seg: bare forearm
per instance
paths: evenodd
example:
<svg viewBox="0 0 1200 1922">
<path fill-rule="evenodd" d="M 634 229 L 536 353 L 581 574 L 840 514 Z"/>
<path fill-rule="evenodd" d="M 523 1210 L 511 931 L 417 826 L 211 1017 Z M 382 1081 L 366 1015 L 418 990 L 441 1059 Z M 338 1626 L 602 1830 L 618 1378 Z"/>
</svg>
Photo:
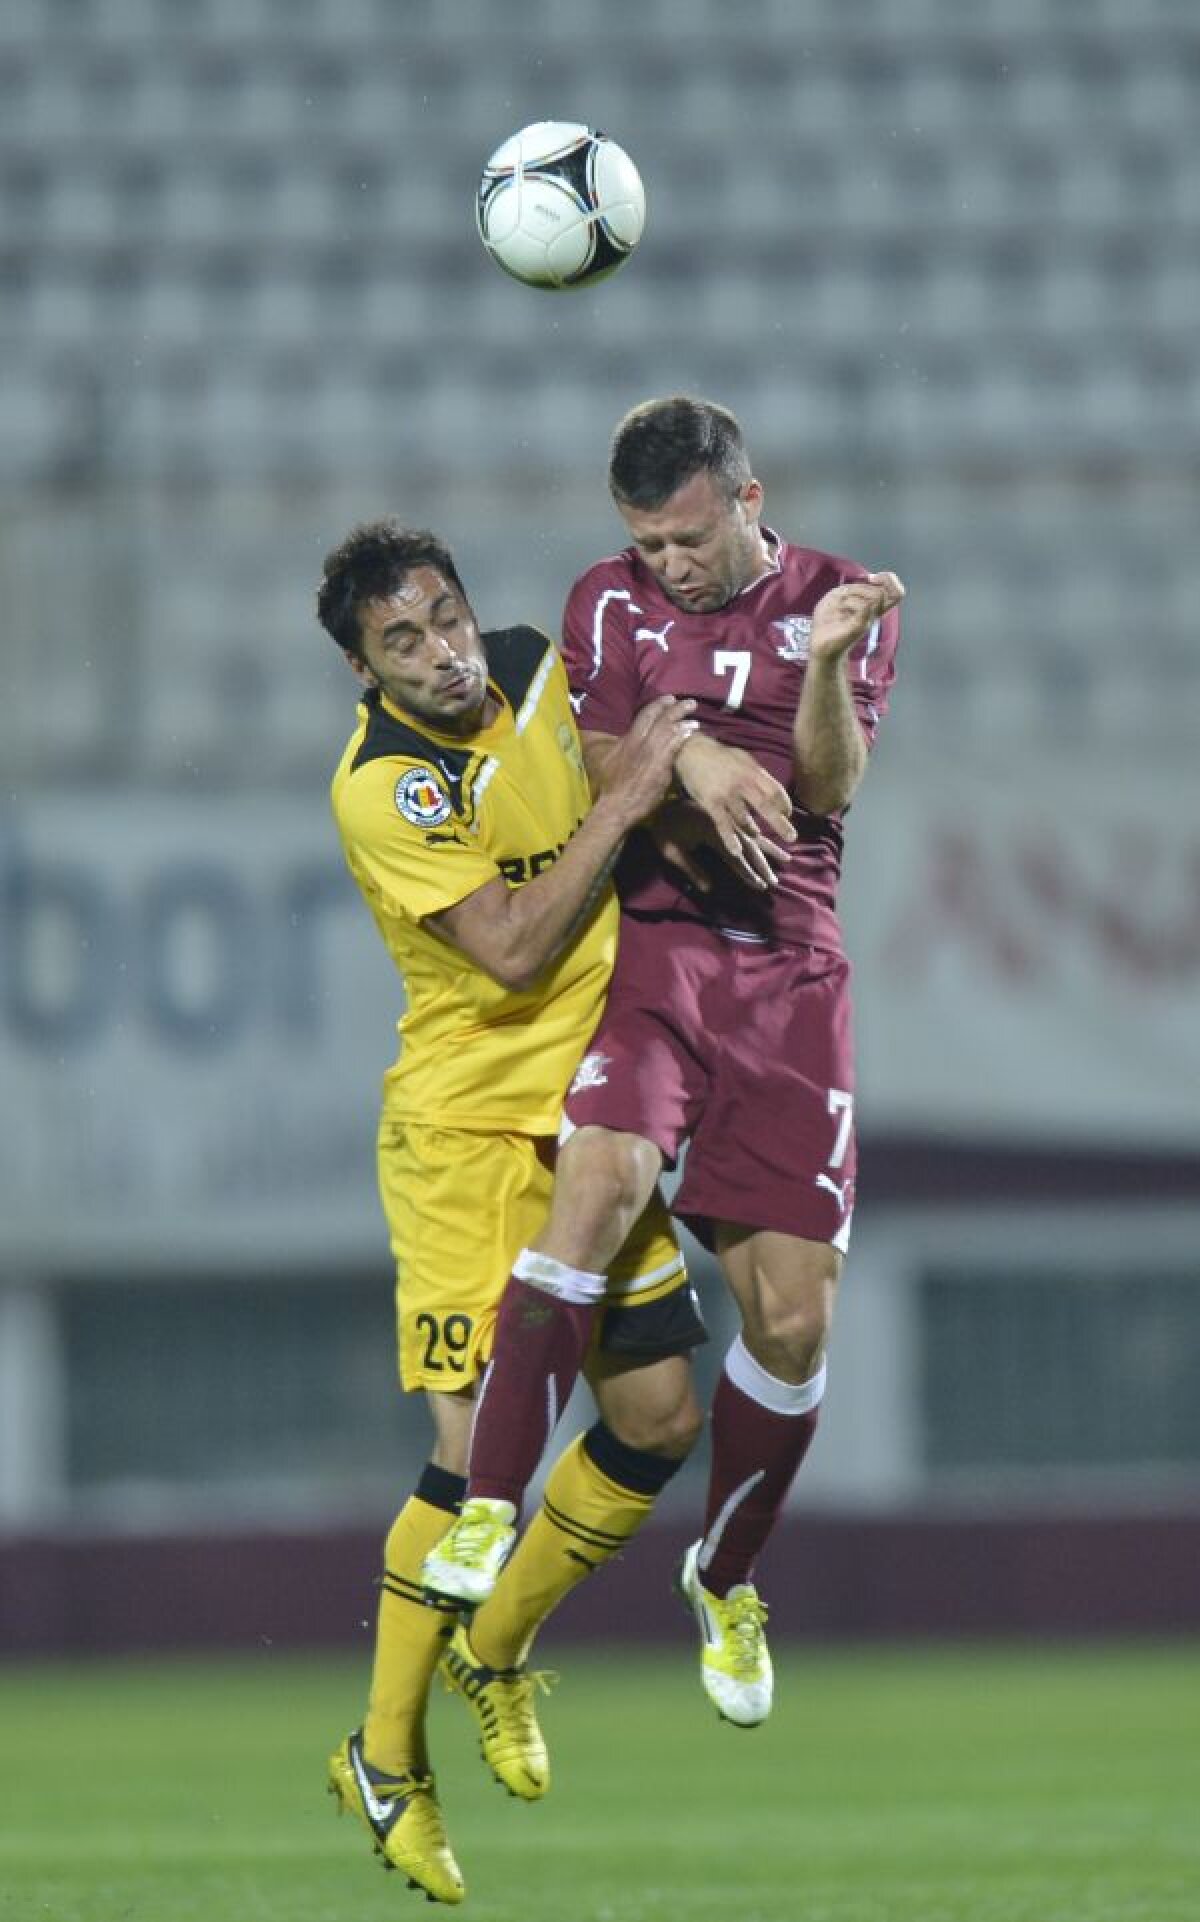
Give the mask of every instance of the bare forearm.
<svg viewBox="0 0 1200 1922">
<path fill-rule="evenodd" d="M 660 696 L 638 714 L 628 734 L 614 745 L 608 785 L 552 863 L 528 880 L 511 888 L 500 873 L 426 923 L 433 932 L 461 950 L 496 981 L 519 992 L 528 989 L 567 946 L 599 901 L 621 845 L 632 827 L 653 812 L 668 788 L 679 749 L 694 731 L 693 702 Z"/>
<path fill-rule="evenodd" d="M 567 843 L 554 866 L 523 885 L 510 889 L 499 933 L 498 964 L 491 971 L 517 989 L 528 987 L 570 944 L 603 895 L 630 824 L 615 805 L 601 798 Z"/>
<path fill-rule="evenodd" d="M 604 793 L 608 780 L 609 770 L 619 747 L 619 737 L 590 731 L 580 735 L 584 764 L 593 797 L 598 798 Z"/>
<path fill-rule="evenodd" d="M 649 825 L 661 855 L 704 893 L 713 885 L 709 868 L 693 859 L 696 849 L 709 848 L 741 879 L 759 890 L 775 887 L 797 833 L 792 822 L 792 798 L 786 787 L 745 751 L 697 731 L 681 746 L 675 765 L 677 796 L 695 804 L 683 809 L 673 803 L 659 809 Z M 603 790 L 616 740 L 590 732 L 584 739 L 585 762 L 594 793 Z"/>
<path fill-rule="evenodd" d="M 848 805 L 866 769 L 867 747 L 850 690 L 845 661 L 816 658 L 809 661 L 793 728 L 794 785 L 798 801 L 811 813 L 826 815 Z"/>
</svg>

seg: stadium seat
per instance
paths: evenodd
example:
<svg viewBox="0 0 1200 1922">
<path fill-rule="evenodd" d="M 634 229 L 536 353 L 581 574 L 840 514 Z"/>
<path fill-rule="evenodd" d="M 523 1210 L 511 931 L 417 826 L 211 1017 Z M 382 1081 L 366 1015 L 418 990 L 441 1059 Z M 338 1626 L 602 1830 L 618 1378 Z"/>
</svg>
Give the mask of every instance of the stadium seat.
<svg viewBox="0 0 1200 1922">
<path fill-rule="evenodd" d="M 806 525 L 879 526 L 881 545 L 930 520 L 938 540 L 913 548 L 934 661 L 967 660 L 959 674 L 913 668 L 978 718 L 972 682 L 997 678 L 973 629 L 963 641 L 946 556 L 968 550 L 987 583 L 988 616 L 1014 595 L 1027 613 L 1066 554 L 1089 553 L 1105 596 L 1088 615 L 1090 712 L 1110 725 L 1124 681 L 1119 642 L 1146 566 L 1182 583 L 1172 607 L 1195 597 L 1194 541 L 1176 521 L 1168 548 L 1147 543 L 1138 475 L 1190 472 L 1200 416 L 1200 274 L 1191 245 L 1200 186 L 1194 127 L 1195 11 L 1182 0 L 1096 0 L 1087 9 L 1047 8 L 1044 1 L 822 0 L 798 16 L 787 0 L 731 9 L 719 0 L 622 0 L 602 18 L 580 0 L 536 0 L 521 12 L 521 39 L 493 1 L 209 0 L 166 10 L 160 0 L 111 0 L 102 9 L 13 0 L 0 14 L 0 479 L 13 499 L 55 475 L 99 474 L 110 489 L 309 490 L 313 528 L 354 495 L 456 512 L 449 476 L 468 458 L 490 524 L 474 536 L 505 589 L 556 610 L 562 583 L 550 552 L 523 553 L 531 499 L 554 498 L 563 520 L 557 553 L 587 554 L 601 496 L 596 477 L 614 417 L 635 398 L 681 386 L 726 398 L 743 414 L 781 509 L 803 501 Z M 481 160 L 515 126 L 553 111 L 590 115 L 632 146 L 648 182 L 649 222 L 637 265 L 605 288 L 549 301 L 526 295 L 488 265 L 471 232 L 471 202 Z M 976 481 L 1007 474 L 1015 503 L 993 555 L 973 544 Z M 1045 677 L 1007 673 L 989 711 L 1025 728 L 1027 698 L 1057 698 Z M 268 645 L 283 645 L 282 619 L 268 600 L 258 611 Z M 1144 641 L 1183 675 L 1166 637 Z M 879 489 L 878 464 L 905 481 Z"/>
</svg>

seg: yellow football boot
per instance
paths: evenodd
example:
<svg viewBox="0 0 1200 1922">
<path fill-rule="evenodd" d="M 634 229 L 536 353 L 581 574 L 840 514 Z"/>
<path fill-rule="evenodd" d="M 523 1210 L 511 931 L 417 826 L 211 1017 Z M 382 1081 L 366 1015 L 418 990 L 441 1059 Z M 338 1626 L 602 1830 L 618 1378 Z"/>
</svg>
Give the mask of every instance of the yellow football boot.
<svg viewBox="0 0 1200 1922">
<path fill-rule="evenodd" d="M 700 1582 L 698 1567 L 699 1541 L 688 1549 L 679 1572 L 678 1587 L 691 1608 L 702 1635 L 702 1684 L 722 1718 L 740 1727 L 758 1726 L 770 1715 L 773 1693 L 773 1670 L 765 1633 L 767 1609 L 751 1584 L 738 1584 L 723 1598 L 711 1594 Z"/>
<path fill-rule="evenodd" d="M 363 1755 L 361 1729 L 346 1738 L 329 1759 L 329 1791 L 338 1799 L 339 1813 L 348 1810 L 357 1815 L 369 1832 L 386 1869 L 398 1869 L 408 1877 L 409 1886 L 423 1889 L 428 1900 L 458 1905 L 465 1897 L 465 1884 L 448 1842 L 432 1774 L 410 1773 L 394 1778 L 368 1764 Z"/>
<path fill-rule="evenodd" d="M 513 1504 L 503 1499 L 468 1498 L 449 1530 L 424 1559 L 421 1578 L 424 1588 L 435 1596 L 477 1606 L 489 1596 L 516 1541 L 516 1511 Z"/>
<path fill-rule="evenodd" d="M 440 1668 L 447 1688 L 460 1695 L 474 1713 L 479 1730 L 481 1754 L 498 1782 L 513 1795 L 528 1800 L 540 1799 L 550 1787 L 550 1772 L 546 1745 L 537 1720 L 534 1697 L 536 1686 L 548 1693 L 551 1677 L 522 1667 L 497 1671 L 480 1662 L 471 1647 L 466 1629 L 460 1623 L 441 1657 Z"/>
</svg>

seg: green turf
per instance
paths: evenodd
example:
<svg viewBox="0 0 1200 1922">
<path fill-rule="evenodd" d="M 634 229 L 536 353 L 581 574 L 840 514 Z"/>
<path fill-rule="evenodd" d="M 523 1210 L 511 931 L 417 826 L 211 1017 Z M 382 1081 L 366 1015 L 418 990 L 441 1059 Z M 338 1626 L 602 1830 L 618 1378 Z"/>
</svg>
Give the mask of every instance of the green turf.
<svg viewBox="0 0 1200 1922">
<path fill-rule="evenodd" d="M 478 1764 L 462 1706 L 438 1693 L 435 1732 L 443 1799 L 470 1893 L 464 1914 L 478 1922 L 1196 1922 L 1200 1907 L 1200 1648 L 816 1652 L 780 1658 L 776 1715 L 757 1733 L 723 1727 L 704 1704 L 684 1645 L 655 1655 L 560 1648 L 562 1681 L 544 1710 L 557 1779 L 550 1799 L 535 1807 L 509 1801 Z M 239 1662 L 0 1669 L 3 1795 L 0 1805 L 0 1917 L 27 1922 L 363 1922 L 434 1914 L 396 1875 L 381 1873 L 358 1826 L 335 1820 L 322 1788 L 325 1752 L 357 1716 L 364 1664 L 265 1655 Z"/>
</svg>

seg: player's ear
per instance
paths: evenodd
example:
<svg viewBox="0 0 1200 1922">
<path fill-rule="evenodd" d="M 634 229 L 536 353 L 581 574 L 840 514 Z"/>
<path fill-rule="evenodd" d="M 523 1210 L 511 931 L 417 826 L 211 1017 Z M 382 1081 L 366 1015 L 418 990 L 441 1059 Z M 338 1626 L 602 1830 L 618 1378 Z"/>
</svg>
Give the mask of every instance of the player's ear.
<svg viewBox="0 0 1200 1922">
<path fill-rule="evenodd" d="M 362 658 L 348 650 L 344 650 L 346 659 L 352 671 L 362 684 L 369 689 L 378 688 L 378 681 L 373 672 Z"/>
<path fill-rule="evenodd" d="M 744 521 L 756 522 L 761 514 L 764 498 L 764 490 L 757 478 L 752 477 L 739 489 L 738 499 Z"/>
</svg>

